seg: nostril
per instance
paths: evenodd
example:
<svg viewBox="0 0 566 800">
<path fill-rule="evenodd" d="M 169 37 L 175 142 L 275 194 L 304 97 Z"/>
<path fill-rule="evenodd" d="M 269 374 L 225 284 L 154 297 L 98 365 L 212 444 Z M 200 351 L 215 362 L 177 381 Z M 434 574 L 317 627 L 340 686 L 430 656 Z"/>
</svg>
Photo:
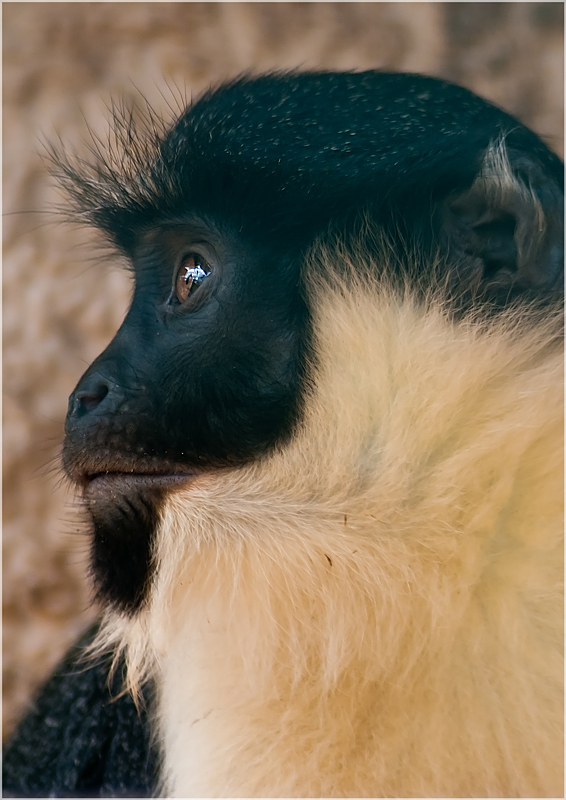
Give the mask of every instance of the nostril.
<svg viewBox="0 0 566 800">
<path fill-rule="evenodd" d="M 100 382 L 89 391 L 85 390 L 75 393 L 73 401 L 73 412 L 77 417 L 81 417 L 89 413 L 99 406 L 109 392 L 108 384 Z"/>
</svg>

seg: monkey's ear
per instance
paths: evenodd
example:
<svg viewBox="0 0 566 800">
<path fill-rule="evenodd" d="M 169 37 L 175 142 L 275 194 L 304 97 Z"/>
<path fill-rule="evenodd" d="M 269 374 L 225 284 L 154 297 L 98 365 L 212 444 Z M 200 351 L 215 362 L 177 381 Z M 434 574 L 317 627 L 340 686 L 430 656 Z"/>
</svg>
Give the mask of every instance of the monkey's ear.
<svg viewBox="0 0 566 800">
<path fill-rule="evenodd" d="M 473 294 L 487 295 L 504 301 L 520 293 L 556 295 L 563 292 L 564 232 L 564 201 L 561 187 L 536 160 L 526 155 L 506 150 L 503 142 L 489 148 L 485 155 L 480 173 L 468 191 L 446 199 L 442 209 L 443 238 L 453 273 L 449 276 L 452 286 Z"/>
</svg>

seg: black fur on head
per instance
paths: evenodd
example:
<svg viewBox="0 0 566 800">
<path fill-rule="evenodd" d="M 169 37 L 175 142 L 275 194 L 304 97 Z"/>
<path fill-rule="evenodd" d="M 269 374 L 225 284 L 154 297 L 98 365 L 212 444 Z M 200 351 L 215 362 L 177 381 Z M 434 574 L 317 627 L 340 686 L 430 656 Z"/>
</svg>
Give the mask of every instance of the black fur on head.
<svg viewBox="0 0 566 800">
<path fill-rule="evenodd" d="M 130 262 L 136 282 L 131 307 L 114 340 L 85 373 L 70 399 L 64 451 L 65 471 L 82 487 L 93 524 L 93 567 L 100 596 L 129 611 L 139 608 L 149 589 L 153 532 L 168 488 L 208 470 L 230 469 L 261 456 L 290 437 L 299 418 L 307 373 L 310 313 L 302 286 L 304 257 L 310 246 L 330 229 L 347 241 L 364 221 L 389 238 L 401 264 L 407 247 L 444 266 L 429 279 L 441 282 L 455 304 L 500 307 L 527 299 L 552 300 L 561 292 L 563 171 L 561 162 L 538 137 L 507 114 L 464 89 L 429 77 L 372 71 L 359 73 L 289 73 L 240 78 L 203 94 L 169 127 L 150 113 L 147 124 L 138 126 L 129 113 L 114 114 L 114 141 L 107 150 L 95 149 L 92 164 L 55 153 L 54 170 L 72 199 L 79 219 L 97 227 Z"/>
</svg>

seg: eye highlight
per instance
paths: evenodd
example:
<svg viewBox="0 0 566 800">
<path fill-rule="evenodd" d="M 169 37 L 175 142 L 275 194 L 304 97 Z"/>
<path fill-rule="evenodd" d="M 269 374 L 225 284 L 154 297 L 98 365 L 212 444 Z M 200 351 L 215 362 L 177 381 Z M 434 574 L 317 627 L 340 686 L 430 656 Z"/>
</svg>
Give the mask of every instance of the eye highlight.
<svg viewBox="0 0 566 800">
<path fill-rule="evenodd" d="M 176 275 L 174 289 L 174 295 L 180 304 L 184 303 L 198 288 L 211 272 L 211 268 L 206 260 L 199 253 L 190 253 L 183 258 Z"/>
</svg>

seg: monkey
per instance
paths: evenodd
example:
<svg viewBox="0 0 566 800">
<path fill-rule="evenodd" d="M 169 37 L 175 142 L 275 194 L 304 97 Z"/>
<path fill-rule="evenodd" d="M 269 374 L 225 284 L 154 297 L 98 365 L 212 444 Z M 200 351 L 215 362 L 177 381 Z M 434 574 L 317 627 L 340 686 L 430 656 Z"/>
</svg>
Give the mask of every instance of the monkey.
<svg viewBox="0 0 566 800">
<path fill-rule="evenodd" d="M 563 169 L 560 159 L 521 122 L 462 87 L 423 75 L 380 72 L 288 72 L 242 76 L 208 90 L 167 125 L 151 114 L 142 126 L 126 113 L 114 119 L 114 144 L 88 162 L 54 152 L 55 172 L 82 221 L 94 226 L 127 261 L 135 278 L 131 305 L 114 339 L 86 371 L 69 399 L 63 454 L 64 471 L 81 492 L 90 532 L 92 580 L 104 617 L 91 649 L 126 664 L 125 685 L 135 699 L 150 681 L 155 689 L 149 723 L 159 750 L 159 791 L 171 797 L 559 796 L 562 792 L 562 545 L 561 436 L 562 425 Z"/>
</svg>

